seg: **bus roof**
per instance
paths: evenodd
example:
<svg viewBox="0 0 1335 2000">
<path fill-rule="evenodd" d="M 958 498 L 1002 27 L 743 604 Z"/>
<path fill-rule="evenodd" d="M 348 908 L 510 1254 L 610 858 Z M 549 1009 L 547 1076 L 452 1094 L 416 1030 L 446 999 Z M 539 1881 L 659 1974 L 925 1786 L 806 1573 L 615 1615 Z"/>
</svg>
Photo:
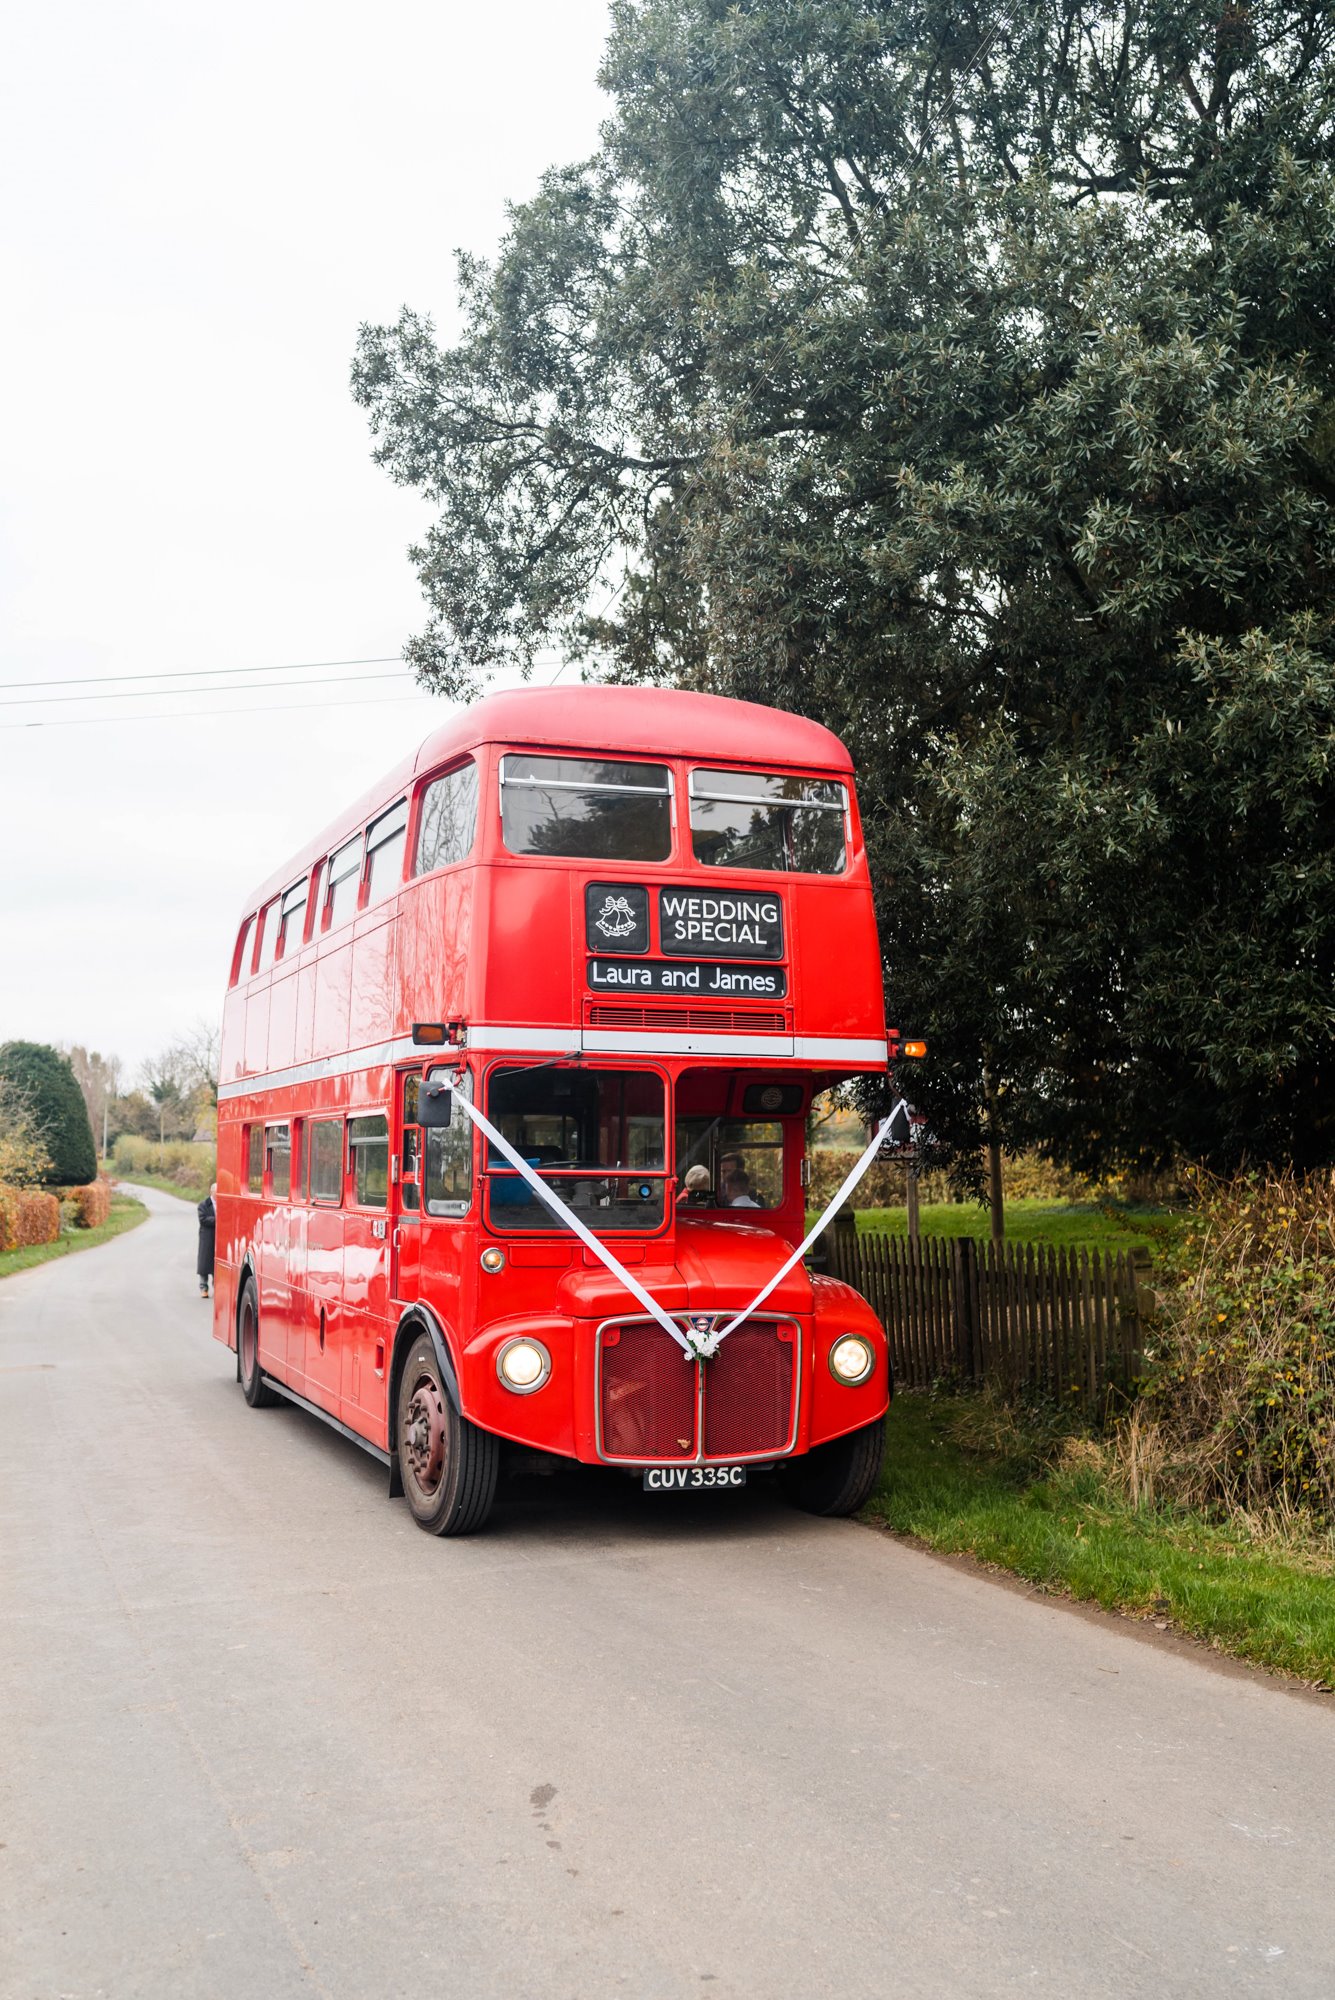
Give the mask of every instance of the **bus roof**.
<svg viewBox="0 0 1335 2000">
<path fill-rule="evenodd" d="M 569 687 L 521 688 L 491 695 L 458 712 L 423 741 L 416 753 L 398 765 L 280 868 L 245 903 L 244 914 L 252 911 L 308 872 L 314 863 L 361 829 L 376 811 L 393 803 L 422 774 L 482 745 L 500 743 L 634 755 L 699 758 L 852 774 L 852 758 L 840 739 L 818 722 L 767 706 L 701 693 L 661 688 L 575 684 Z"/>
</svg>

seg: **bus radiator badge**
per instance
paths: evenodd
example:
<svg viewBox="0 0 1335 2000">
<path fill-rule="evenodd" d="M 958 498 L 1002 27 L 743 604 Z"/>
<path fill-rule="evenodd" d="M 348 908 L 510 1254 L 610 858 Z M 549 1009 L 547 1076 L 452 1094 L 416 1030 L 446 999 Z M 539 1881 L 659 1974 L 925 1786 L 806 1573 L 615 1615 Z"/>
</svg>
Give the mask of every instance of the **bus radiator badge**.
<svg viewBox="0 0 1335 2000">
<path fill-rule="evenodd" d="M 688 1317 L 686 1328 L 687 1336 L 692 1352 L 697 1359 L 704 1360 L 712 1356 L 714 1336 L 723 1316 L 719 1314 L 696 1314 Z"/>
</svg>

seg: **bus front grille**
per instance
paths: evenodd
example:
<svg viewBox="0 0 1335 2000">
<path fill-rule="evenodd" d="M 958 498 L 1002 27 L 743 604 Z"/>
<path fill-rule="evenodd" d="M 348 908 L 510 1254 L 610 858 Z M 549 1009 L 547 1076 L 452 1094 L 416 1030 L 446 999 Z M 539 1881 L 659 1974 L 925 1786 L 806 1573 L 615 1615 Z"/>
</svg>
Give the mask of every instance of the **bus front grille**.
<svg viewBox="0 0 1335 2000">
<path fill-rule="evenodd" d="M 631 1323 L 603 1328 L 599 1339 L 600 1359 L 599 1407 L 602 1456 L 607 1458 L 656 1463 L 687 1462 L 696 1456 L 696 1371 L 675 1342 L 654 1322 Z"/>
<path fill-rule="evenodd" d="M 586 1025 L 593 1027 L 671 1031 L 676 1030 L 704 1033 L 788 1032 L 788 1022 L 784 1009 L 703 1007 L 678 1004 L 648 1005 L 590 1003 L 586 1009 Z"/>
<path fill-rule="evenodd" d="M 633 1321 L 602 1327 L 599 1337 L 599 1451 L 604 1459 L 639 1464 L 767 1457 L 789 1451 L 794 1443 L 798 1378 L 798 1331 L 792 1322 L 764 1319 L 746 1323 L 727 1336 L 701 1371 L 655 1322 Z M 703 1405 L 703 1441 L 697 1438 L 697 1407 Z"/>
<path fill-rule="evenodd" d="M 793 1428 L 797 1346 L 796 1329 L 791 1323 L 760 1320 L 743 1324 L 725 1338 L 712 1359 L 706 1364 L 704 1392 L 704 1457 L 725 1459 L 788 1449 Z"/>
</svg>

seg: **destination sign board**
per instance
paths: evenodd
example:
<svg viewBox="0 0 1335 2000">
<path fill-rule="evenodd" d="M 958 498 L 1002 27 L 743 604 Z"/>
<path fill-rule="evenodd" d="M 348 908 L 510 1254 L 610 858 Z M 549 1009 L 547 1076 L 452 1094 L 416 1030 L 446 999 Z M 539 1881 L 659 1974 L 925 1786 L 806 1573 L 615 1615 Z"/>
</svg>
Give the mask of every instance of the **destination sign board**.
<svg viewBox="0 0 1335 2000">
<path fill-rule="evenodd" d="M 730 958 L 778 959 L 784 954 L 782 901 L 774 895 L 739 893 L 705 893 L 675 888 L 659 888 L 658 901 L 661 951 L 670 956 L 694 956 L 703 953 Z"/>
<path fill-rule="evenodd" d="M 673 994 L 691 997 L 739 997 L 773 999 L 785 997 L 787 990 L 787 975 L 782 967 L 752 967 L 701 961 L 696 962 L 648 960 L 629 961 L 595 957 L 588 960 L 586 973 L 588 986 L 594 992 Z"/>
</svg>

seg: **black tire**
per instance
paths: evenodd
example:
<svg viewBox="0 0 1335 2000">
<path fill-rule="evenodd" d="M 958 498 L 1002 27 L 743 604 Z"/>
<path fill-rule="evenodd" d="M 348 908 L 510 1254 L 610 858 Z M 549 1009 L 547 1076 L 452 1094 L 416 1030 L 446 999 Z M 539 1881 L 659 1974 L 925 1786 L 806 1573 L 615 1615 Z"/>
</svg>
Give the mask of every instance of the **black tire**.
<svg viewBox="0 0 1335 2000">
<path fill-rule="evenodd" d="M 400 1374 L 395 1415 L 394 1437 L 404 1495 L 417 1524 L 430 1534 L 452 1536 L 477 1532 L 489 1516 L 496 1492 L 501 1441 L 472 1424 L 456 1410 L 443 1380 L 432 1339 L 423 1333 L 414 1340 Z"/>
<path fill-rule="evenodd" d="M 238 1376 L 246 1402 L 254 1409 L 273 1405 L 278 1400 L 265 1381 L 260 1367 L 258 1339 L 259 1317 L 257 1291 L 253 1278 L 247 1277 L 243 1285 L 237 1313 L 237 1356 Z"/>
<path fill-rule="evenodd" d="M 779 1483 L 786 1499 L 798 1509 L 821 1516 L 845 1516 L 858 1512 L 866 1503 L 878 1485 L 885 1444 L 885 1419 L 881 1419 L 853 1433 L 820 1446 L 807 1454 L 783 1462 L 778 1469 Z"/>
</svg>

